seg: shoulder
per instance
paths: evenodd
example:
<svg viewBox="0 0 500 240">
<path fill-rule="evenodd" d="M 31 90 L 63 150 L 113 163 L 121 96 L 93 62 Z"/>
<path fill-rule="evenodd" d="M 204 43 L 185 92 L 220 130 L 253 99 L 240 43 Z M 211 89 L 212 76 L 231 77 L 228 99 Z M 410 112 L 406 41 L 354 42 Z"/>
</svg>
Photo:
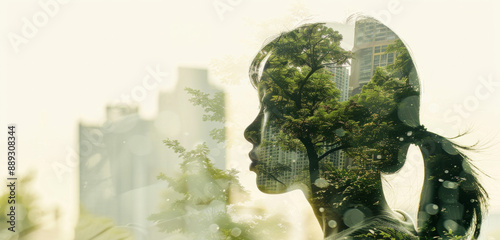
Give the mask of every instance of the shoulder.
<svg viewBox="0 0 500 240">
<path fill-rule="evenodd" d="M 395 211 L 399 215 L 396 219 L 394 215 L 388 215 L 373 217 L 365 220 L 363 223 L 325 239 L 331 240 L 346 240 L 369 239 L 387 239 L 410 240 L 418 239 L 411 216 L 402 211 Z"/>
<path fill-rule="evenodd" d="M 352 237 L 351 239 L 386 239 L 411 240 L 415 240 L 419 239 L 418 236 L 414 235 L 415 234 L 410 233 L 404 229 L 381 226 L 377 228 L 368 229 L 366 233 L 353 236 Z"/>
</svg>

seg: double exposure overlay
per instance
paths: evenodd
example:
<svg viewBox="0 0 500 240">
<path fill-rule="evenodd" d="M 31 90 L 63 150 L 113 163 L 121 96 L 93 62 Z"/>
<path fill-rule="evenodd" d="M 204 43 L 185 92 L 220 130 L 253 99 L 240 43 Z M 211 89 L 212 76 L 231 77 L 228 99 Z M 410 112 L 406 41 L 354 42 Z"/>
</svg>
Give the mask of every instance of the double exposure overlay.
<svg viewBox="0 0 500 240">
<path fill-rule="evenodd" d="M 250 77 L 259 94 L 260 112 L 245 132 L 245 138 L 254 145 L 249 154 L 252 161 L 251 169 L 257 173 L 257 184 L 260 190 L 267 193 L 281 193 L 295 189 L 302 189 L 306 195 L 322 228 L 326 238 L 354 237 L 359 239 L 389 237 L 399 239 L 460 237 L 469 234 L 478 237 L 486 193 L 478 182 L 474 171 L 466 157 L 460 151 L 461 147 L 442 137 L 426 130 L 419 120 L 420 85 L 414 64 L 406 46 L 390 29 L 373 19 L 362 19 L 356 22 L 354 49 L 348 50 L 341 48 L 342 35 L 327 24 L 319 23 L 305 25 L 280 35 L 270 42 L 258 53 L 250 67 Z M 391 209 L 388 205 L 382 189 L 381 174 L 397 172 L 405 163 L 408 147 L 413 144 L 420 147 L 424 160 L 425 168 L 424 186 L 420 197 L 419 214 L 415 224 L 405 212 Z M 349 78 L 348 69 L 352 72 Z"/>
</svg>

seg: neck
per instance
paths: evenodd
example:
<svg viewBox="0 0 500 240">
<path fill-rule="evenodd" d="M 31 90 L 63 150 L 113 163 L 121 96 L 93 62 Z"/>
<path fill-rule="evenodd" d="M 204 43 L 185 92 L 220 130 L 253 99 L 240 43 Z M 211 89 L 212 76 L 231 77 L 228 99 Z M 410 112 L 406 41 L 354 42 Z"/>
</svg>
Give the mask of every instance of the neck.
<svg viewBox="0 0 500 240">
<path fill-rule="evenodd" d="M 324 236 L 330 236 L 352 228 L 361 223 L 366 219 L 375 216 L 391 213 L 392 211 L 388 205 L 385 198 L 379 173 L 369 173 L 371 174 L 357 175 L 351 179 L 345 176 L 341 176 L 336 182 L 331 182 L 327 188 L 320 188 L 316 186 L 312 186 L 313 196 L 309 201 L 318 220 L 323 230 Z"/>
</svg>

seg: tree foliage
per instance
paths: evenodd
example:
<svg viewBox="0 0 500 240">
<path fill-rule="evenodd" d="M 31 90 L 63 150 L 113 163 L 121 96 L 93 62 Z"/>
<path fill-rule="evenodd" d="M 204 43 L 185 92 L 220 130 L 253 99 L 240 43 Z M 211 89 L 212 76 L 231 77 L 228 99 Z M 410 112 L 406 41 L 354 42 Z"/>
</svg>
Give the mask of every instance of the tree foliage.
<svg viewBox="0 0 500 240">
<path fill-rule="evenodd" d="M 160 231 L 174 235 L 181 235 L 189 239 L 253 239 L 264 238 L 285 234 L 286 226 L 279 216 L 257 216 L 249 220 L 235 220 L 233 208 L 235 202 L 230 199 L 232 195 L 236 193 L 240 194 L 240 198 L 247 199 L 248 195 L 237 179 L 235 170 L 223 170 L 215 168 L 208 157 L 209 151 L 205 144 L 201 144 L 192 150 L 186 150 L 177 140 L 164 140 L 165 145 L 175 151 L 182 160 L 181 171 L 178 176 L 173 177 L 162 174 L 157 178 L 167 182 L 169 187 L 161 212 L 151 215 L 148 219 L 155 222 Z"/>
<path fill-rule="evenodd" d="M 316 148 L 325 142 L 335 142 L 339 139 L 333 134 L 317 134 L 321 132 L 331 132 L 341 127 L 341 122 L 348 120 L 338 113 L 341 105 L 338 101 L 339 91 L 331 80 L 332 74 L 325 67 L 330 64 L 341 65 L 347 62 L 350 57 L 350 52 L 343 50 L 340 46 L 341 34 L 321 24 L 312 26 L 284 34 L 272 43 L 264 48 L 259 54 L 258 59 L 268 58 L 258 87 L 265 89 L 265 94 L 261 102 L 273 116 L 273 121 L 280 125 L 286 139 L 300 139 L 304 144 L 305 140 L 311 144 L 306 147 Z"/>
<path fill-rule="evenodd" d="M 409 75 L 413 66 L 409 53 L 400 41 L 387 48 L 398 53 L 395 64 L 386 69 L 377 68 L 372 80 L 363 88 L 361 93 L 353 96 L 346 102 L 339 102 L 339 91 L 332 79 L 332 73 L 324 67 L 329 64 L 343 65 L 351 58 L 351 53 L 340 48 L 341 34 L 321 24 L 307 26 L 282 35 L 263 49 L 257 57 L 257 62 L 262 61 L 266 63 L 261 76 L 256 84 L 262 92 L 262 104 L 270 116 L 270 121 L 280 127 L 279 142 L 292 149 L 296 148 L 296 140 L 300 141 L 308 156 L 312 183 L 318 178 L 319 161 L 333 152 L 344 149 L 352 160 L 364 161 L 357 164 L 365 166 L 368 162 L 372 167 L 379 169 L 398 163 L 398 150 L 405 138 L 411 137 L 410 128 L 402 123 L 398 114 L 399 106 L 404 99 L 413 96 L 418 96 L 418 92 L 408 84 Z M 257 69 L 259 65 L 254 63 L 253 68 Z"/>
<path fill-rule="evenodd" d="M 189 88 L 184 89 L 192 96 L 189 101 L 196 106 L 200 106 L 204 109 L 203 121 L 211 121 L 216 122 L 225 123 L 225 109 L 224 92 L 217 92 L 211 96 L 211 95 L 200 90 Z M 217 143 L 221 143 L 225 141 L 225 128 L 224 127 L 220 128 L 215 128 L 210 131 L 210 135 Z"/>
<path fill-rule="evenodd" d="M 400 232 L 397 231 L 392 228 L 382 227 L 378 227 L 380 228 L 375 228 L 371 229 L 367 232 L 368 233 L 356 235 L 354 239 L 364 239 L 369 240 L 367 239 L 386 240 L 415 240 L 419 239 L 418 237 L 407 234 Z"/>
<path fill-rule="evenodd" d="M 238 199 L 248 199 L 248 194 L 238 181 L 235 170 L 224 170 L 216 168 L 208 156 L 210 151 L 204 143 L 197 145 L 193 150 L 188 150 L 176 140 L 166 139 L 163 143 L 171 149 L 183 160 L 180 166 L 180 174 L 173 176 L 168 176 L 164 174 L 159 174 L 158 179 L 167 182 L 169 186 L 164 196 L 160 213 L 152 214 L 148 219 L 154 222 L 161 232 L 184 239 L 257 239 L 262 238 L 271 239 L 285 235 L 287 225 L 280 215 L 271 215 L 257 214 L 250 219 L 242 219 L 235 215 L 238 204 Z M 203 121 L 209 121 L 225 123 L 225 106 L 224 95 L 221 91 L 212 95 L 196 89 L 186 88 L 185 90 L 192 96 L 190 102 L 197 106 L 201 106 L 204 112 Z M 210 136 L 215 140 L 220 143 L 225 141 L 225 128 L 215 128 L 210 131 Z"/>
<path fill-rule="evenodd" d="M 292 148 L 297 145 L 297 140 L 301 142 L 309 160 L 310 183 L 319 178 L 319 161 L 335 150 L 346 147 L 343 140 L 350 137 L 349 131 L 355 123 L 358 109 L 354 102 L 339 103 L 338 98 L 340 92 L 332 81 L 332 73 L 327 70 L 326 66 L 331 65 L 340 66 L 346 63 L 351 58 L 351 53 L 341 48 L 340 43 L 342 36 L 336 31 L 322 24 L 312 24 L 284 34 L 269 44 L 259 53 L 251 67 L 251 76 L 261 92 L 261 103 L 265 113 L 269 115 L 269 120 L 273 125 L 280 126 L 280 144 Z M 343 134 L 331 134 L 342 128 Z M 329 151 L 322 151 L 326 145 L 331 146 Z M 265 62 L 262 73 L 260 73 L 261 63 Z M 314 194 L 314 185 L 311 185 Z"/>
</svg>

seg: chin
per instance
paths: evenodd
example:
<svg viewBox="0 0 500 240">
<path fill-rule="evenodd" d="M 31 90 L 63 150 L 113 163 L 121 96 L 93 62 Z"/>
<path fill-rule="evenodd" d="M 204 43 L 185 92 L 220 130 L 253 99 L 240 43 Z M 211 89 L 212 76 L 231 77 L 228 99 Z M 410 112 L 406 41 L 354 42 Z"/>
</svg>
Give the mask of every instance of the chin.
<svg viewBox="0 0 500 240">
<path fill-rule="evenodd" d="M 279 194 L 288 192 L 290 189 L 288 183 L 286 186 L 279 182 L 271 179 L 266 181 L 263 179 L 266 179 L 266 176 L 257 172 L 257 176 L 256 183 L 259 190 L 264 193 L 269 194 Z"/>
<path fill-rule="evenodd" d="M 265 185 L 257 185 L 258 189 L 262 192 L 268 194 L 280 194 L 288 192 L 288 190 L 287 189 L 283 187 L 282 189 L 269 186 Z"/>
<path fill-rule="evenodd" d="M 285 186 L 282 184 L 275 181 L 269 182 L 266 183 L 268 184 L 260 184 L 257 180 L 257 188 L 262 192 L 268 194 L 280 194 L 290 192 L 295 190 L 299 190 L 305 194 L 307 196 L 311 195 L 310 194 L 310 186 L 304 183 L 302 183 L 296 182 L 289 185 Z"/>
</svg>

